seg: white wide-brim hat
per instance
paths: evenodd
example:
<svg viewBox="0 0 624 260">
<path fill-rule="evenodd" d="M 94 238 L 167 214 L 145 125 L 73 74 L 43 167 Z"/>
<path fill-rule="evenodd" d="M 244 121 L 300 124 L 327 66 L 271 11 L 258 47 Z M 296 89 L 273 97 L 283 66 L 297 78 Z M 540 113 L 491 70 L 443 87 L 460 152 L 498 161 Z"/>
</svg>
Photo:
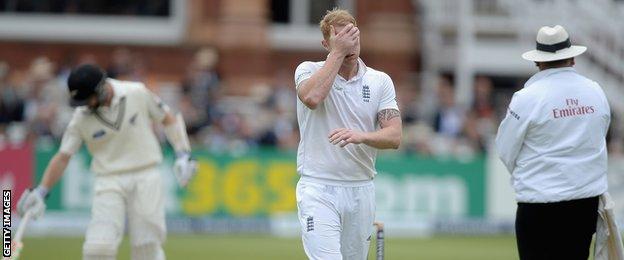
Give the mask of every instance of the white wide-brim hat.
<svg viewBox="0 0 624 260">
<path fill-rule="evenodd" d="M 543 26 L 538 32 L 536 42 L 536 49 L 524 53 L 521 57 L 527 60 L 537 62 L 544 62 L 560 60 L 574 57 L 584 53 L 587 49 L 587 47 L 578 45 L 572 45 L 567 31 L 561 25 L 557 25 L 553 27 Z"/>
</svg>

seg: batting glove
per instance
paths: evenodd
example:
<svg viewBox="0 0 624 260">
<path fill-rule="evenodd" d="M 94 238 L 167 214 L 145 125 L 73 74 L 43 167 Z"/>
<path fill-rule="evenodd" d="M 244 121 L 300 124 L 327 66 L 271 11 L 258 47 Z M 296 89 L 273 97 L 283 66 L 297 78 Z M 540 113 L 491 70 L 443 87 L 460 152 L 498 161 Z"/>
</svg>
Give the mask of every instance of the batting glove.
<svg viewBox="0 0 624 260">
<path fill-rule="evenodd" d="M 37 219 L 43 215 L 45 211 L 46 207 L 44 200 L 47 193 L 47 189 L 40 186 L 34 189 L 28 189 L 24 191 L 18 202 L 17 208 L 19 216 L 24 216 L 26 212 L 30 211 L 33 219 Z"/>
<path fill-rule="evenodd" d="M 185 153 L 178 156 L 175 162 L 173 170 L 174 170 L 174 174 L 178 182 L 181 187 L 185 187 L 197 172 L 197 161 L 191 157 L 189 153 Z"/>
</svg>

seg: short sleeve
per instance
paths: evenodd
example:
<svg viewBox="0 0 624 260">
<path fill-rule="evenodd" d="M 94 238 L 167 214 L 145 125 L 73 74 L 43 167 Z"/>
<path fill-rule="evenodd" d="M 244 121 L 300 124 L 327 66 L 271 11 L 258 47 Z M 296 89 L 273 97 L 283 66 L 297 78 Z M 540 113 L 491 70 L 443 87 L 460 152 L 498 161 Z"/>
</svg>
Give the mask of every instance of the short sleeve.
<svg viewBox="0 0 624 260">
<path fill-rule="evenodd" d="M 72 119 L 68 125 L 63 135 L 59 151 L 66 154 L 71 155 L 75 154 L 79 149 L 82 144 L 82 139 L 78 127 L 78 118 L 80 111 L 75 111 Z"/>
<path fill-rule="evenodd" d="M 162 122 L 169 111 L 169 107 L 155 94 L 144 86 L 142 86 L 143 91 L 142 92 L 146 101 L 148 112 L 151 119 L 157 122 Z"/>
<path fill-rule="evenodd" d="M 396 95 L 394 85 L 391 79 L 387 74 L 383 74 L 382 83 L 381 93 L 381 97 L 377 112 L 387 109 L 394 109 L 399 110 L 398 104 L 396 99 Z"/>
<path fill-rule="evenodd" d="M 294 80 L 295 78 L 295 84 L 296 88 L 298 88 L 302 82 L 308 79 L 312 76 L 314 68 L 313 63 L 311 62 L 303 62 L 297 67 L 295 71 L 295 75 Z"/>
</svg>

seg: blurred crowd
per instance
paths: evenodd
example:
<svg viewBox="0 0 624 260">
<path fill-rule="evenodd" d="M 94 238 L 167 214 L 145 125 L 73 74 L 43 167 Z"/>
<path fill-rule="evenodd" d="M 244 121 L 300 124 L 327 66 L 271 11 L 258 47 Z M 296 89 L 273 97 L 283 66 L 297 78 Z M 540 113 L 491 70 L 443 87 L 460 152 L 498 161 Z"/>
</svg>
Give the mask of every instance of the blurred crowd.
<svg viewBox="0 0 624 260">
<path fill-rule="evenodd" d="M 418 111 L 429 111 L 421 106 L 424 102 L 415 95 L 406 95 L 411 97 L 399 96 L 404 120 L 404 134 L 403 149 L 408 153 L 424 155 L 443 156 L 452 155 L 462 157 L 469 157 L 487 152 L 493 148 L 499 122 L 507 115 L 507 108 L 514 92 L 522 88 L 527 78 L 516 78 L 508 79 L 505 85 L 496 87 L 492 78 L 485 76 L 476 76 L 472 85 L 473 91 L 473 102 L 467 106 L 462 106 L 456 102 L 456 96 L 452 76 L 448 75 L 440 75 L 437 86 L 437 97 L 436 104 L 429 116 Z M 624 156 L 624 126 L 621 122 L 620 115 L 612 111 L 611 125 L 607 137 L 607 146 L 611 156 Z"/>
<path fill-rule="evenodd" d="M 162 98 L 173 110 L 181 113 L 186 121 L 188 132 L 194 145 L 204 147 L 214 152 L 242 153 L 262 147 L 276 147 L 280 149 L 295 150 L 298 142 L 298 130 L 296 120 L 296 95 L 292 86 L 290 71 L 278 71 L 270 84 L 261 84 L 251 87 L 252 96 L 224 96 L 217 66 L 219 59 L 218 52 L 211 48 L 204 48 L 197 51 L 187 68 L 182 80 L 174 84 L 168 83 L 149 84 L 148 87 Z M 7 63 L 0 61 L 0 145 L 9 142 L 16 143 L 41 139 L 59 141 L 74 111 L 68 104 L 68 93 L 66 87 L 66 81 L 71 69 L 78 64 L 89 63 L 97 63 L 92 55 L 83 55 L 72 61 L 60 65 L 43 56 L 33 59 L 27 71 L 13 71 Z M 104 66 L 110 78 L 145 82 L 149 72 L 141 56 L 124 48 L 114 50 L 109 66 Z"/>
<path fill-rule="evenodd" d="M 296 118 L 296 97 L 291 68 L 285 68 L 276 72 L 269 83 L 250 86 L 250 96 L 226 96 L 218 73 L 219 55 L 214 48 L 204 48 L 197 51 L 187 66 L 186 73 L 180 82 L 163 84 L 149 84 L 149 88 L 157 94 L 176 111 L 183 115 L 193 144 L 217 153 L 225 152 L 239 154 L 264 147 L 271 147 L 291 151 L 296 149 L 299 139 L 299 131 Z M 400 149 L 404 153 L 429 156 L 472 156 L 487 152 L 492 145 L 499 122 L 506 115 L 506 108 L 513 92 L 522 86 L 522 79 L 513 87 L 496 88 L 491 77 L 479 76 L 475 78 L 473 86 L 473 103 L 469 106 L 462 106 L 457 103 L 452 77 L 441 75 L 437 84 L 436 101 L 433 106 L 425 109 L 418 90 L 402 88 L 398 96 L 404 124 L 404 139 Z M 73 110 L 68 104 L 68 96 L 65 83 L 70 70 L 77 64 L 94 63 L 95 59 L 88 54 L 59 65 L 43 56 L 33 59 L 27 71 L 13 71 L 9 64 L 0 61 L 0 143 L 17 142 L 40 139 L 59 141 L 71 117 Z M 124 48 L 114 50 L 110 63 L 105 67 L 109 77 L 124 80 L 145 81 L 149 71 L 141 56 Z M 617 155 L 623 154 L 622 127 L 615 114 L 608 140 L 611 153 Z M 421 111 L 433 111 L 426 114 Z"/>
<path fill-rule="evenodd" d="M 489 77 L 481 76 L 476 77 L 473 86 L 474 90 L 473 94 L 474 100 L 470 107 L 462 106 L 456 101 L 456 95 L 452 77 L 447 75 L 440 75 L 437 81 L 435 104 L 433 108 L 422 108 L 422 98 L 415 94 L 408 94 L 413 97 L 409 100 L 402 96 L 401 104 L 404 121 L 404 135 L 403 148 L 406 152 L 425 155 L 444 156 L 450 155 L 465 156 L 471 156 L 485 152 L 489 149 L 495 136 L 498 124 L 505 114 L 507 103 L 513 90 L 504 90 L 502 95 L 494 95 L 494 86 L 492 81 Z M 433 111 L 427 114 L 420 113 L 420 111 Z"/>
</svg>

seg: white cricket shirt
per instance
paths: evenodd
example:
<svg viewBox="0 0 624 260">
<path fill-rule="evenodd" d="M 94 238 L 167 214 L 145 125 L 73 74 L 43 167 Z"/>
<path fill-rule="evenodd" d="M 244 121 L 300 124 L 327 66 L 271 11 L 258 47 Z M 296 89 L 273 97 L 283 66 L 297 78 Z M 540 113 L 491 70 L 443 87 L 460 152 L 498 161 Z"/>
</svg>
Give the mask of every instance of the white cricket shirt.
<svg viewBox="0 0 624 260">
<path fill-rule="evenodd" d="M 74 111 L 73 117 L 65 132 L 61 143 L 60 152 L 74 154 L 80 147 L 83 140 L 92 157 L 91 170 L 97 174 L 106 174 L 127 172 L 158 164 L 162 161 L 161 149 L 152 127 L 152 122 L 162 122 L 168 108 L 140 82 L 119 81 L 112 79 L 107 79 L 114 91 L 110 107 L 99 107 L 95 113 L 85 106 L 79 107 Z"/>
<path fill-rule="evenodd" d="M 500 125 L 496 139 L 496 145 L 500 158 L 512 174 L 512 184 L 515 190 L 517 201 L 539 203 L 564 201 L 591 197 L 599 195 L 607 191 L 607 151 L 605 138 L 610 122 L 610 108 L 604 93 L 598 84 L 580 75 L 572 67 L 543 70 L 530 78 L 523 89 L 515 93 L 510 103 L 507 115 Z"/>
<path fill-rule="evenodd" d="M 301 138 L 298 148 L 297 161 L 297 170 L 300 175 L 317 179 L 341 181 L 361 181 L 372 180 L 376 174 L 375 163 L 377 149 L 363 144 L 349 144 L 342 148 L 338 145 L 332 145 L 329 141 L 329 133 L 336 128 L 347 128 L 367 132 L 372 132 L 378 130 L 377 113 L 385 109 L 398 109 L 395 94 L 394 86 L 391 79 L 386 73 L 366 67 L 362 60 L 358 60 L 358 75 L 347 81 L 338 74 L 326 99 L 313 110 L 309 109 L 297 97 L 297 115 Z M 297 87 L 323 66 L 324 62 L 313 62 L 305 61 L 298 66 L 295 73 L 295 83 Z"/>
</svg>

